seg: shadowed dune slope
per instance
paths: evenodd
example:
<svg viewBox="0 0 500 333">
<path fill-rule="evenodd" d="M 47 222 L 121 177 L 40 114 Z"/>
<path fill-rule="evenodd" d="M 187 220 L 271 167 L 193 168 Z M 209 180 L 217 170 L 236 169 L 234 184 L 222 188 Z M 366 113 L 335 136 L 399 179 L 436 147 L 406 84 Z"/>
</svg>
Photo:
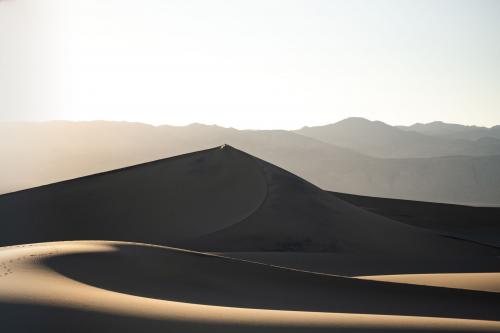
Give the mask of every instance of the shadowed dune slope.
<svg viewBox="0 0 500 333">
<path fill-rule="evenodd" d="M 480 256 L 464 253 L 453 256 L 443 256 L 438 253 L 424 256 L 398 256 L 395 248 L 395 254 L 391 255 L 372 253 L 374 254 L 355 255 L 339 253 L 303 252 L 233 252 L 219 253 L 224 256 L 272 265 L 313 272 L 349 276 L 391 276 L 388 274 L 412 274 L 417 275 L 421 274 L 476 273 L 493 273 L 500 272 L 500 260 L 494 256 Z M 496 285 L 500 289 L 500 278 Z"/>
<path fill-rule="evenodd" d="M 493 293 L 391 283 L 315 274 L 279 268 L 195 252 L 136 243 L 93 241 L 78 241 L 34 244 L 0 248 L 0 264 L 7 273 L 0 276 L 0 310 L 2 314 L 2 329 L 18 332 L 33 332 L 94 331 L 105 327 L 109 332 L 168 331 L 195 332 L 324 332 L 328 331 L 349 332 L 500 332 L 500 294 Z"/>
<path fill-rule="evenodd" d="M 373 197 L 342 193 L 332 192 L 333 195 L 358 207 L 389 218 L 411 225 L 433 230 L 438 232 L 445 233 L 491 245 L 500 246 L 500 207 L 479 207 L 438 203 Z"/>
<path fill-rule="evenodd" d="M 129 240 L 163 244 L 182 239 L 198 236 L 238 222 L 253 212 L 265 198 L 267 186 L 260 167 L 252 158 L 235 150 L 216 148 L 117 170 L 0 196 L 0 214 L 3 228 L 0 242 L 4 245 L 57 240 L 92 239 Z"/>
<path fill-rule="evenodd" d="M 254 213 L 238 223 L 216 232 L 182 243 L 182 247 L 192 248 L 203 251 L 247 251 L 252 248 L 256 251 L 330 252 L 353 253 L 382 253 L 394 255 L 397 248 L 398 253 L 404 255 L 434 254 L 438 253 L 442 255 L 462 253 L 475 254 L 496 254 L 499 250 L 450 239 L 367 212 L 339 199 L 286 171 L 264 161 L 258 160 L 266 176 L 268 187 L 268 193 L 264 202 Z"/>
<path fill-rule="evenodd" d="M 55 256 L 44 260 L 44 264 L 63 275 L 92 286 L 145 297 L 200 304 L 250 308 L 304 311 L 367 313 L 381 314 L 415 315 L 477 319 L 500 319 L 500 295 L 487 294 L 437 288 L 424 288 L 399 284 L 371 282 L 336 276 L 321 275 L 273 267 L 189 251 L 136 244 L 110 244 L 113 251 L 97 252 Z M 118 275 L 124 279 L 117 279 Z"/>
<path fill-rule="evenodd" d="M 114 171 L 5 195 L 0 197 L 0 214 L 3 226 L 1 241 L 4 245 L 55 240 L 98 239 L 136 241 L 165 245 L 171 245 L 203 251 L 284 251 L 393 254 L 396 248 L 398 255 L 454 255 L 499 254 L 498 249 L 444 237 L 429 231 L 411 226 L 365 211 L 337 198 L 284 170 L 229 146 L 216 148 Z"/>
</svg>

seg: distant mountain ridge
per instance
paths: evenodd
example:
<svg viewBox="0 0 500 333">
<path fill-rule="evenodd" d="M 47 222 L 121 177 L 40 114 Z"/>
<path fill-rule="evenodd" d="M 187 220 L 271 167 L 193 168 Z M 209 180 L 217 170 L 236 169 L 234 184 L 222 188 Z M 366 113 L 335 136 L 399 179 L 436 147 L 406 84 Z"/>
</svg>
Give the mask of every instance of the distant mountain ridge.
<svg viewBox="0 0 500 333">
<path fill-rule="evenodd" d="M 489 129 L 481 128 L 482 137 L 476 132 L 477 139 L 466 139 L 467 133 L 479 131 L 477 127 L 471 128 L 460 125 L 430 123 L 426 125 L 418 124 L 408 127 L 399 127 L 391 126 L 379 121 L 372 121 L 362 118 L 348 118 L 339 122 L 325 126 L 305 127 L 293 132 L 309 137 L 354 150 L 373 157 L 390 158 L 409 158 L 432 157 L 462 155 L 469 156 L 477 156 L 500 155 L 500 126 L 498 130 L 498 138 L 496 138 L 496 128 Z M 461 137 L 456 133 L 465 133 Z"/>
<path fill-rule="evenodd" d="M 0 150 L 2 157 L 0 168 L 0 193 L 5 193 L 168 157 L 221 145 L 226 143 L 285 169 L 324 189 L 341 192 L 392 198 L 455 203 L 480 204 L 500 204 L 500 156 L 446 156 L 442 157 L 391 159 L 371 157 L 357 151 L 285 130 L 243 130 L 198 124 L 186 126 L 155 126 L 133 123 L 95 121 L 90 122 L 0 123 Z M 377 123 L 375 127 L 385 134 L 388 125 Z M 422 136 L 412 132 L 411 136 Z"/>
<path fill-rule="evenodd" d="M 409 126 L 396 126 L 401 129 L 407 130 L 429 135 L 459 139 L 476 140 L 489 137 L 500 139 L 500 124 L 489 128 L 474 125 L 470 126 L 457 124 L 445 123 L 441 121 L 437 121 L 425 124 L 419 123 Z"/>
</svg>

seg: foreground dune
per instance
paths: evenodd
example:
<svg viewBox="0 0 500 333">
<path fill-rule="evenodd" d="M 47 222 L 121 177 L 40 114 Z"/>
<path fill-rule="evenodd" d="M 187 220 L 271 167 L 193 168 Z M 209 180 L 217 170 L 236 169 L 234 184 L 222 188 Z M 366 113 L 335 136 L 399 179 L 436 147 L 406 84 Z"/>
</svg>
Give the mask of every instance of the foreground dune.
<svg viewBox="0 0 500 333">
<path fill-rule="evenodd" d="M 135 243 L 94 241 L 79 241 L 33 244 L 0 248 L 0 307 L 2 329 L 11 332 L 39 331 L 62 332 L 87 332 L 105 328 L 109 332 L 145 332 L 168 331 L 201 332 L 303 332 L 326 331 L 351 332 L 500 332 L 500 299 L 499 294 L 368 281 L 289 270 L 194 252 Z"/>
</svg>

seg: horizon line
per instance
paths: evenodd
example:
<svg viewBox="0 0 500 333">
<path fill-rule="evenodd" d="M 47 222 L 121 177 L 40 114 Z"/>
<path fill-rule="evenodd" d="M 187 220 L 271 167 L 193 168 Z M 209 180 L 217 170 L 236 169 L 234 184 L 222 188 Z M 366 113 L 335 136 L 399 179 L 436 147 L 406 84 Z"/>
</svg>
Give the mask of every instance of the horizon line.
<svg viewBox="0 0 500 333">
<path fill-rule="evenodd" d="M 500 125 L 500 124 L 489 126 L 484 126 L 472 124 L 473 125 L 466 124 L 446 122 L 445 121 L 437 120 L 429 122 L 416 122 L 409 125 L 392 125 L 386 122 L 379 120 L 373 120 L 363 117 L 351 116 L 338 121 L 319 124 L 315 124 L 303 125 L 297 128 L 251 128 L 227 126 L 214 123 L 194 122 L 184 124 L 152 123 L 144 121 L 126 120 L 97 119 L 87 120 L 61 119 L 35 120 L 0 120 L 0 124 L 26 124 L 61 123 L 95 123 L 99 122 L 106 123 L 124 123 L 145 125 L 155 127 L 169 126 L 172 127 L 187 127 L 195 125 L 209 126 L 213 126 L 227 129 L 244 130 L 255 130 L 268 131 L 273 130 L 294 131 L 309 127 L 322 127 L 336 124 L 349 119 L 361 119 L 372 123 L 379 122 L 392 127 L 409 127 L 417 125 L 427 125 L 435 123 L 439 123 L 447 125 L 454 125 L 477 128 L 490 129 Z"/>
</svg>

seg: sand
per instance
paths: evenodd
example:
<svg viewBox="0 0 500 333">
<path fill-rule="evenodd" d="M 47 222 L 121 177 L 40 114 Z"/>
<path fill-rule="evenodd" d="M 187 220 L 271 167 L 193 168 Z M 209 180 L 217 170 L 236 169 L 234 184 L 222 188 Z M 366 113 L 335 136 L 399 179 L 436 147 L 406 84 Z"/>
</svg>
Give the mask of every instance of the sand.
<svg viewBox="0 0 500 333">
<path fill-rule="evenodd" d="M 226 227 L 243 219 L 253 212 L 264 200 L 267 189 L 260 167 L 253 159 L 244 154 L 236 154 L 228 149 L 222 150 L 218 147 L 212 149 L 71 180 L 0 196 L 0 215 L 6 222 L 0 245 L 8 245 L 47 241 L 87 239 L 129 240 L 160 244 L 170 244 L 176 241 L 200 236 Z"/>
<path fill-rule="evenodd" d="M 294 271 L 227 259 L 215 256 L 169 248 L 121 242 L 81 241 L 34 244 L 2 248 L 0 252 L 0 265 L 6 264 L 9 273 L 0 277 L 0 310 L 2 314 L 2 327 L 8 331 L 23 332 L 27 331 L 48 332 L 59 331 L 86 332 L 106 328 L 107 332 L 160 331 L 170 330 L 188 332 L 249 332 L 257 330 L 267 332 L 306 332 L 325 331 L 354 332 L 442 332 L 446 331 L 467 332 L 500 332 L 499 318 L 500 308 L 499 296 L 492 294 L 434 288 L 424 292 L 429 287 L 411 287 L 419 289 L 420 298 L 401 308 L 390 306 L 391 298 L 403 298 L 408 289 L 406 285 L 381 283 Z M 387 294 L 389 299 L 375 299 L 379 284 L 400 291 Z M 436 308 L 434 302 L 440 303 L 441 316 L 424 316 Z M 344 311 L 349 304 L 359 304 L 362 311 Z M 201 290 L 212 294 L 207 298 L 197 293 Z M 449 296 L 447 302 L 441 298 L 445 293 Z M 106 284 L 113 284 L 113 289 L 106 288 Z M 470 319 L 459 319 L 459 314 Z"/>
<path fill-rule="evenodd" d="M 373 197 L 342 193 L 332 192 L 333 195 L 356 206 L 380 215 L 408 224 L 432 230 L 436 232 L 495 246 L 500 247 L 500 207 L 485 207 L 466 205 L 455 205 L 451 204 L 405 200 Z"/>
<path fill-rule="evenodd" d="M 383 281 L 405 283 L 418 285 L 435 286 L 460 289 L 475 290 L 500 293 L 500 273 L 494 272 L 490 272 L 486 273 L 455 273 L 433 274 L 412 274 L 392 275 L 370 276 L 364 276 L 359 278 L 377 281 Z"/>
<path fill-rule="evenodd" d="M 220 147 L 54 184 L 0 196 L 0 215 L 5 220 L 0 245 L 67 240 L 94 239 L 132 241 L 185 248 L 208 252 L 258 252 L 262 251 L 321 252 L 392 255 L 395 251 L 402 256 L 433 256 L 437 254 L 454 256 L 458 254 L 500 256 L 500 249 L 444 237 L 435 233 L 372 213 L 346 202 L 284 170 L 229 146 Z"/>
<path fill-rule="evenodd" d="M 500 249 L 487 243 L 450 237 L 439 225 L 455 227 L 450 219 L 430 226 L 398 219 L 352 203 L 319 188 L 280 168 L 226 145 L 206 150 L 0 196 L 0 320 L 3 330 L 14 332 L 264 332 L 500 332 Z M 465 219 L 460 221 L 460 228 L 473 231 L 473 227 Z"/>
</svg>

